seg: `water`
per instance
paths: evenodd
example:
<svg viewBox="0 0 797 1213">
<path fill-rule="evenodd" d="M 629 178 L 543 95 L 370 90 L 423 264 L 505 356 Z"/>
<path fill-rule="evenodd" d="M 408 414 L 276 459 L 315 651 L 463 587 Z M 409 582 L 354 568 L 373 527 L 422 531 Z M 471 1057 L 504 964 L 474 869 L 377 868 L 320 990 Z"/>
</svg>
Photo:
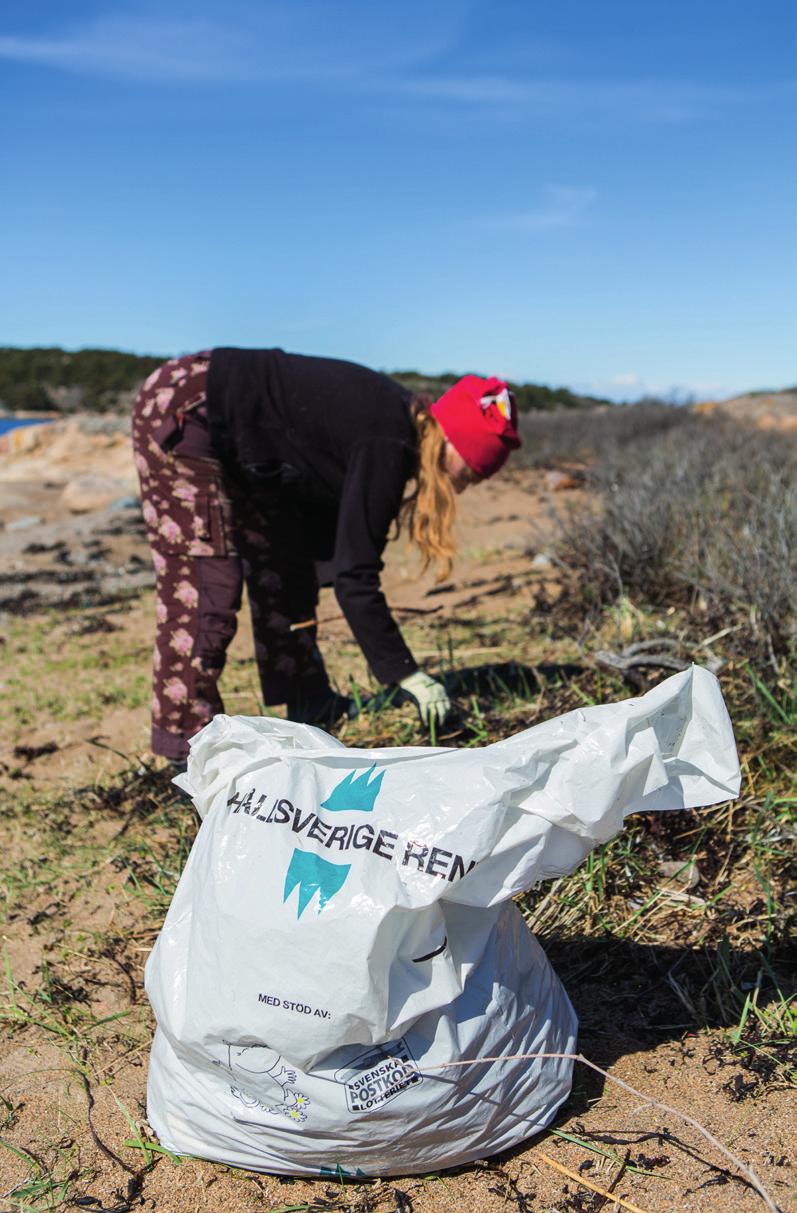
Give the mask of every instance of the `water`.
<svg viewBox="0 0 797 1213">
<path fill-rule="evenodd" d="M 52 421 L 52 418 L 30 418 L 0 417 L 0 437 L 12 429 L 19 427 L 40 424 L 46 424 Z"/>
</svg>

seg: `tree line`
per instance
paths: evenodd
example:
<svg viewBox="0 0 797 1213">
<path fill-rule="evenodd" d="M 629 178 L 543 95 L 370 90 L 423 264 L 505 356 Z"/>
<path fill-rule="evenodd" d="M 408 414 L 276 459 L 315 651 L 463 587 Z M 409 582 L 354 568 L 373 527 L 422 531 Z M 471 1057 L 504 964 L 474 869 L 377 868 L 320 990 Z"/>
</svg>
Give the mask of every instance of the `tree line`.
<svg viewBox="0 0 797 1213">
<path fill-rule="evenodd" d="M 86 349 L 67 351 L 59 347 L 0 347 L 0 408 L 8 411 L 115 412 L 129 408 L 134 393 L 146 377 L 164 361 L 168 355 L 141 355 L 106 349 Z M 512 388 L 515 393 L 520 411 L 591 407 L 604 401 L 574 393 L 563 387 L 552 387 L 531 383 L 512 383 Z M 396 371 L 391 376 L 411 390 L 423 392 L 435 398 L 460 377 L 454 372 L 434 376 L 412 371 Z"/>
</svg>

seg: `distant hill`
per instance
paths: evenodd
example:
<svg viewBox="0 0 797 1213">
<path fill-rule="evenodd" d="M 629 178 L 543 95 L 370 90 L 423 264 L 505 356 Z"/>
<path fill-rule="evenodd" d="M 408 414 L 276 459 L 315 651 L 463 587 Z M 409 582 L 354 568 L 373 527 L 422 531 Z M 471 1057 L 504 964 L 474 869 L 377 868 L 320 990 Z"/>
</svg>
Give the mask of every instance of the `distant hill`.
<svg viewBox="0 0 797 1213">
<path fill-rule="evenodd" d="M 516 397 L 519 411 L 524 412 L 531 410 L 549 410 L 565 408 L 588 408 L 611 403 L 605 399 L 576 394 L 564 387 L 553 388 L 548 386 L 530 383 L 511 383 L 510 386 Z M 424 393 L 434 398 L 438 396 L 459 378 L 461 373 L 450 372 L 439 376 L 430 376 L 414 371 L 392 371 L 390 376 L 411 390 Z"/>
<path fill-rule="evenodd" d="M 753 424 L 760 428 L 780 430 L 786 432 L 797 433 L 797 387 L 777 391 L 761 391 L 751 392 L 720 402 L 706 402 L 696 406 L 697 411 L 704 414 L 715 412 L 731 417 L 738 422 Z"/>
<path fill-rule="evenodd" d="M 58 348 L 28 348 L 0 347 L 0 403 L 6 410 L 55 411 L 66 413 L 89 411 L 120 411 L 131 403 L 138 386 L 165 358 L 158 356 L 142 356 L 111 350 L 87 349 L 71 352 Z"/>
<path fill-rule="evenodd" d="M 66 351 L 58 347 L 36 348 L 0 347 L 0 411 L 54 411 L 66 414 L 78 412 L 122 412 L 128 410 L 141 383 L 169 355 L 145 356 L 112 350 L 94 349 Z M 563 387 L 555 388 L 529 383 L 512 384 L 521 411 L 592 407 L 607 401 L 576 394 Z M 460 377 L 455 372 L 432 377 L 415 371 L 397 371 L 391 376 L 413 391 L 424 392 L 435 398 Z"/>
</svg>

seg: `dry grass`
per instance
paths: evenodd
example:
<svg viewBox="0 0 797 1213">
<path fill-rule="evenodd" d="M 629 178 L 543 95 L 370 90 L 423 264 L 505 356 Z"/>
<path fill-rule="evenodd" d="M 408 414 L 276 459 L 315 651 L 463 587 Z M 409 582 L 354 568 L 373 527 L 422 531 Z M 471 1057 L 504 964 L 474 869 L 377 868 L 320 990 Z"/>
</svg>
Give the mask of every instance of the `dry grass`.
<svg viewBox="0 0 797 1213">
<path fill-rule="evenodd" d="M 591 463 L 607 454 L 613 453 L 679 429 L 691 416 L 685 409 L 657 402 L 646 402 L 634 405 L 606 405 L 594 409 L 577 411 L 562 409 L 550 412 L 537 411 L 524 414 L 520 419 L 520 429 L 524 444 L 514 462 L 516 466 L 551 467 L 563 462 L 580 461 Z"/>
<path fill-rule="evenodd" d="M 797 443 L 790 435 L 744 427 L 728 419 L 702 416 L 667 406 L 637 406 L 618 409 L 585 422 L 559 417 L 547 438 L 556 458 L 587 458 L 587 490 L 577 508 L 560 511 L 559 561 L 572 575 L 571 587 L 584 608 L 593 612 L 626 598 L 638 603 L 690 607 L 712 631 L 732 626 L 738 634 L 734 650 L 747 653 L 758 664 L 767 660 L 773 668 L 794 650 L 797 621 Z M 544 418 L 536 422 L 545 433 L 547 424 Z"/>
<path fill-rule="evenodd" d="M 2 1207 L 20 1213 L 59 1209 L 95 1195 L 119 1213 L 130 1210 L 187 1166 L 165 1154 L 146 1128 L 142 1079 L 152 1022 L 142 988 L 143 961 L 157 933 L 191 844 L 195 823 L 161 772 L 136 762 L 122 776 L 45 799 L 20 777 L 18 797 L 5 803 L 0 867 L 10 938 L 24 945 L 8 952 L 0 1016 L 12 1055 L 28 1052 L 41 1085 L 44 1066 L 58 1090 L 59 1123 L 47 1137 L 30 1117 L 33 1093 L 13 1079 L 2 1086 L 0 1145 L 15 1168 Z M 786 945 L 793 914 L 788 895 L 795 797 L 791 783 L 795 706 L 778 687 L 731 665 L 724 681 L 744 760 L 745 784 L 741 800 L 708 811 L 632 819 L 622 836 L 594 853 L 574 875 L 526 894 L 521 907 L 574 997 L 582 1021 L 582 1050 L 607 1069 L 617 1063 L 627 1039 L 688 1041 L 693 1033 L 704 1033 L 710 1059 L 729 1104 L 759 1100 L 795 1083 L 793 977 Z M 625 683 L 601 672 L 569 641 L 560 642 L 561 662 L 529 668 L 510 661 L 529 629 L 529 608 L 521 594 L 514 617 L 479 621 L 478 640 L 508 659 L 463 674 L 455 656 L 474 636 L 466 620 L 452 627 L 433 620 L 419 624 L 415 639 L 450 656 L 449 681 L 469 715 L 469 724 L 448 741 L 480 745 L 570 709 L 627 695 Z M 359 1188 L 346 1184 L 285 1189 L 274 1182 L 202 1163 L 201 1185 L 223 1181 L 231 1199 L 248 1182 L 246 1207 L 367 1213 L 435 1209 L 439 1184 L 455 1184 L 459 1194 L 482 1191 L 478 1167 L 451 1180 L 432 1178 Z M 611 1133 L 597 1135 L 570 1111 L 548 1141 L 570 1151 L 564 1162 L 613 1169 L 638 1185 L 670 1174 L 684 1149 L 677 1134 L 622 1147 Z M 419 740 L 412 712 L 388 708 L 342 728 L 345 740 L 362 746 Z M 484 1174 L 484 1199 L 531 1210 L 528 1183 L 501 1165 Z M 654 612 L 634 616 L 638 635 L 658 635 L 664 617 Z M 609 615 L 590 643 L 609 643 L 624 620 Z M 597 1207 L 574 1189 L 556 1207 L 572 1211 Z M 577 1082 L 575 1108 L 596 1089 Z M 716 1160 L 703 1159 L 710 1175 L 727 1176 Z M 587 1173 L 600 1184 L 605 1172 L 598 1168 Z M 539 623 L 556 629 L 553 614 Z"/>
<path fill-rule="evenodd" d="M 785 453 L 762 438 L 759 446 L 668 412 L 657 431 L 608 440 L 592 473 L 602 505 L 591 515 L 572 515 L 559 558 L 581 575 L 581 590 L 556 599 L 537 582 L 521 579 L 499 609 L 491 596 L 458 617 L 424 616 L 408 626 L 410 641 L 446 679 L 462 710 L 462 724 L 443 741 L 479 746 L 571 709 L 620 698 L 657 682 L 664 670 L 641 666 L 630 681 L 597 666 L 596 652 L 638 644 L 719 666 L 745 773 L 741 798 L 708 811 L 633 817 L 622 835 L 597 851 L 571 876 L 526 893 L 520 905 L 571 993 L 581 1022 L 581 1051 L 605 1068 L 621 1070 L 639 1086 L 688 1080 L 680 1102 L 699 1096 L 718 1127 L 752 1122 L 774 1142 L 796 1077 L 793 933 L 797 690 L 784 661 L 786 637 L 777 520 L 788 500 Z M 448 1175 L 355 1186 L 342 1175 L 296 1184 L 167 1155 L 146 1126 L 143 1079 L 153 1023 L 143 990 L 143 967 L 190 849 L 195 821 L 162 772 L 133 755 L 123 773 L 44 793 L 35 778 L 37 757 L 20 753 L 6 771 L 0 818 L 0 879 L 5 954 L 0 1002 L 0 1208 L 3 1213 L 57 1213 L 69 1207 L 130 1213 L 135 1209 L 385 1213 L 435 1213 L 445 1210 L 587 1213 L 612 1204 L 535 1163 L 538 1142 L 508 1158 Z M 570 1101 L 541 1145 L 570 1171 L 616 1193 L 623 1189 L 643 1209 L 756 1209 L 756 1199 L 723 1166 L 666 1122 L 622 1116 L 594 1077 L 581 1072 Z M 8 676 L 14 726 L 22 738 L 33 721 L 86 718 L 93 732 L 93 712 L 127 711 L 140 701 L 147 655 L 120 611 L 110 640 L 78 610 L 15 620 L 9 631 L 17 659 Z M 342 740 L 362 747 L 422 741 L 412 709 L 387 706 L 340 727 Z M 779 1199 L 786 1200 L 781 1147 L 761 1156 L 758 1138 L 744 1147 Z M 255 711 L 251 664 L 230 663 L 226 692 L 231 703 Z M 760 573 L 746 582 L 746 553 L 756 550 Z M 674 459 L 683 465 L 677 484 L 663 483 Z M 786 560 L 793 557 L 793 534 L 785 527 Z M 349 667 L 350 651 L 342 643 L 339 671 Z"/>
</svg>

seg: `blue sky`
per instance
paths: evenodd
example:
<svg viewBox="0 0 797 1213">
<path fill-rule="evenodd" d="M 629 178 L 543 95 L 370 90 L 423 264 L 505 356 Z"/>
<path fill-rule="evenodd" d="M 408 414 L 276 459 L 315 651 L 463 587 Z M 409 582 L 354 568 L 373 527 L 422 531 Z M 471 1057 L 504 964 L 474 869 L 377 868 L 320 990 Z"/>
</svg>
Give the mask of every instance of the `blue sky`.
<svg viewBox="0 0 797 1213">
<path fill-rule="evenodd" d="M 0 146 L 2 150 L 0 344 L 104 346 L 167 354 L 221 344 L 270 346 L 351 358 L 379 368 L 493 372 L 625 398 L 675 389 L 706 397 L 797 382 L 795 351 L 795 10 L 791 0 L 562 0 L 557 4 L 526 0 L 399 0 L 197 0 L 192 1 L 6 0 L 0 13 Z"/>
</svg>

